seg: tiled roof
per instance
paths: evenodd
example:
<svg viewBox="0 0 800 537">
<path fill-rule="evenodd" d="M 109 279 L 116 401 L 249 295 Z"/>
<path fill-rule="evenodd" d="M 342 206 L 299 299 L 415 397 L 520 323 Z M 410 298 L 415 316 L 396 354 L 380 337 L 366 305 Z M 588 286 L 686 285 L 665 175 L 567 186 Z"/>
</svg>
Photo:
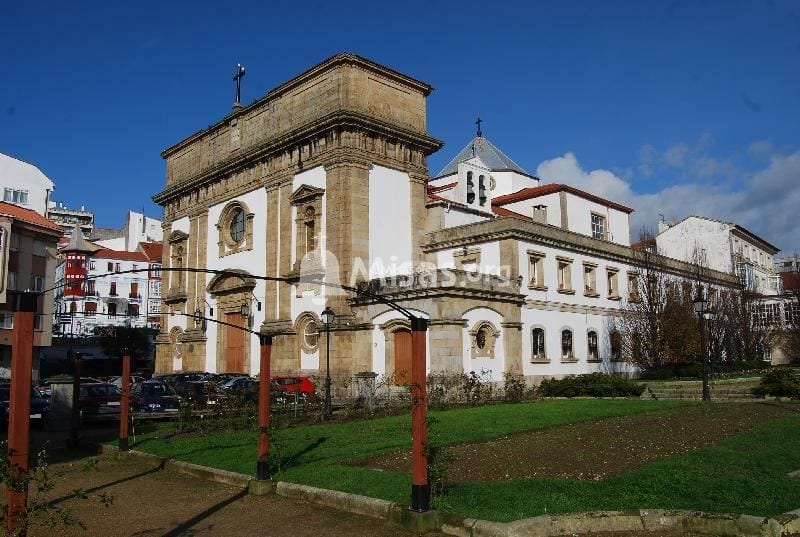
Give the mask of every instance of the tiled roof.
<svg viewBox="0 0 800 537">
<path fill-rule="evenodd" d="M 514 193 L 494 198 L 492 201 L 492 206 L 499 206 L 535 198 L 545 195 L 563 191 L 568 192 L 588 200 L 628 213 L 634 212 L 633 209 L 589 193 L 571 186 L 562 184 L 552 183 L 538 187 L 523 189 Z"/>
<path fill-rule="evenodd" d="M 119 251 L 106 248 L 102 248 L 94 254 L 94 258 L 101 259 L 108 259 L 126 261 L 141 261 L 146 262 L 150 259 L 142 252 L 138 252 Z"/>
<path fill-rule="evenodd" d="M 427 188 L 428 194 L 433 194 L 445 191 L 450 190 L 457 186 L 458 182 L 450 183 L 438 186 L 428 186 Z"/>
<path fill-rule="evenodd" d="M 486 138 L 482 136 L 477 136 L 459 152 L 440 172 L 436 177 L 440 177 L 453 174 L 458 172 L 458 164 L 477 156 L 492 171 L 502 171 L 511 170 L 526 175 L 531 175 L 512 160 Z"/>
<path fill-rule="evenodd" d="M 40 214 L 32 210 L 21 207 L 10 203 L 0 202 L 0 215 L 8 216 L 20 221 L 46 228 L 61 233 L 62 229 L 58 224 L 46 218 Z"/>
<path fill-rule="evenodd" d="M 143 252 L 147 258 L 151 261 L 156 261 L 160 262 L 162 258 L 163 248 L 163 243 L 159 242 L 139 242 L 139 250 Z"/>
</svg>

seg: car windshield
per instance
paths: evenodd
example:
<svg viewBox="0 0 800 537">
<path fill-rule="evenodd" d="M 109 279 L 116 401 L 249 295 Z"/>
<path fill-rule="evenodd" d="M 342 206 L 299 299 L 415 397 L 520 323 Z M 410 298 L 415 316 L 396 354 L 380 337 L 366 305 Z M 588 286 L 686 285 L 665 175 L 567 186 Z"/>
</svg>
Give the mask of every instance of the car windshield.
<svg viewBox="0 0 800 537">
<path fill-rule="evenodd" d="M 85 394 L 89 396 L 110 396 L 119 395 L 120 393 L 119 389 L 115 386 L 110 384 L 101 384 L 103 385 L 87 386 L 86 385 Z"/>
<path fill-rule="evenodd" d="M 150 383 L 142 385 L 142 395 L 154 395 L 158 396 L 171 395 L 175 395 L 176 392 L 170 387 L 168 385 L 159 383 Z"/>
</svg>

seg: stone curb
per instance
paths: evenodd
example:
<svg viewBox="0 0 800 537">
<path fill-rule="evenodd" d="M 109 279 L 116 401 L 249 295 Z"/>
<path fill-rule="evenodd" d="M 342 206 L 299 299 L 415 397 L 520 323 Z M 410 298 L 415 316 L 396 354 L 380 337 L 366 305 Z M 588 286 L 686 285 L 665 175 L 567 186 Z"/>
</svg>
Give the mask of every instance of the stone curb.
<svg viewBox="0 0 800 537">
<path fill-rule="evenodd" d="M 745 515 L 721 514 L 696 511 L 647 509 L 623 511 L 601 511 L 562 515 L 544 515 L 506 523 L 451 516 L 440 516 L 434 511 L 423 524 L 409 516 L 408 508 L 395 502 L 305 485 L 279 481 L 272 484 L 273 492 L 284 497 L 307 502 L 354 514 L 382 520 L 422 532 L 433 529 L 458 537 L 553 537 L 564 535 L 604 532 L 632 532 L 682 531 L 709 536 L 727 535 L 742 537 L 779 537 L 800 534 L 800 509 L 781 515 L 778 519 Z M 164 458 L 131 449 L 128 455 L 160 462 L 162 468 L 199 478 L 217 482 L 247 490 L 259 490 L 264 487 L 251 487 L 251 483 L 262 483 L 247 475 Z M 100 445 L 100 452 L 121 455 L 116 446 Z"/>
<path fill-rule="evenodd" d="M 722 535 L 745 537 L 778 537 L 792 535 L 800 531 L 800 514 L 787 514 L 775 519 L 745 515 L 736 515 L 674 510 L 603 511 L 564 515 L 545 515 L 506 523 L 469 519 L 464 519 L 459 525 L 445 521 L 440 528 L 443 533 L 460 537 L 553 537 L 562 535 L 587 534 L 602 532 L 644 532 L 656 535 L 660 532 L 685 532 L 695 535 L 717 536 Z"/>
</svg>

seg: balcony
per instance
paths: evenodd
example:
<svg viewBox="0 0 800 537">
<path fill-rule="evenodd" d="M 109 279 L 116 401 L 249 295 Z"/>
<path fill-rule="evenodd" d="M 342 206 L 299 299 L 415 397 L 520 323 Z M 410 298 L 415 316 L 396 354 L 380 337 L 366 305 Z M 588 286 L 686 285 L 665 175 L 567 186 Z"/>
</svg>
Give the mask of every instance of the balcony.
<svg viewBox="0 0 800 537">
<path fill-rule="evenodd" d="M 140 294 L 133 293 L 129 293 L 128 296 L 129 301 L 134 302 L 136 302 L 141 301 L 141 297 L 142 298 Z"/>
</svg>

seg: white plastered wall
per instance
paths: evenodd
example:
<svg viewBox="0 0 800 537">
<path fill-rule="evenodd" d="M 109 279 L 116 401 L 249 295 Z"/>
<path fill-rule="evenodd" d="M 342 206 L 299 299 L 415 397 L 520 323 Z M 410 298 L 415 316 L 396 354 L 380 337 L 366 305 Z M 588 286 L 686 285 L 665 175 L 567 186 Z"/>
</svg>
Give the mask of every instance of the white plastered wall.
<svg viewBox="0 0 800 537">
<path fill-rule="evenodd" d="M 319 288 L 318 295 L 311 291 L 304 292 L 301 296 L 297 297 L 297 287 L 283 285 L 281 292 L 291 292 L 291 313 L 292 321 L 296 322 L 300 316 L 307 312 L 312 313 L 318 318 L 325 305 L 325 299 L 328 289 L 324 286 Z M 303 185 L 324 189 L 326 188 L 326 172 L 324 167 L 320 166 L 294 175 L 292 190 L 295 191 Z M 327 196 L 323 194 L 321 204 L 321 213 L 319 223 L 319 249 L 325 257 L 327 240 L 326 210 Z M 300 365 L 302 370 L 319 370 L 320 364 L 319 345 L 316 351 L 309 353 L 300 348 Z M 298 207 L 293 205 L 292 210 L 291 235 L 291 260 L 292 266 L 296 263 L 297 227 L 295 223 Z M 281 203 L 290 203 L 287 199 Z M 297 335 L 302 338 L 302 333 Z"/>
<path fill-rule="evenodd" d="M 505 368 L 505 357 L 503 337 L 501 324 L 503 320 L 502 316 L 496 311 L 486 308 L 476 308 L 466 311 L 462 317 L 466 322 L 466 327 L 462 329 L 463 365 L 465 373 L 472 371 L 492 381 L 502 381 Z M 469 332 L 476 329 L 481 322 L 488 322 L 500 332 L 495 340 L 494 354 L 493 358 L 486 357 L 472 358 L 472 338 Z"/>
<path fill-rule="evenodd" d="M 214 270 L 240 269 L 254 275 L 263 275 L 266 255 L 267 192 L 263 189 L 258 189 L 210 207 L 208 215 L 208 225 L 207 234 L 208 240 L 206 266 Z M 253 249 L 227 255 L 220 259 L 218 244 L 220 230 L 216 229 L 222 212 L 227 205 L 235 201 L 240 202 L 246 206 L 248 212 L 256 213 L 253 220 Z M 249 304 L 252 318 L 251 329 L 260 325 L 265 320 L 265 281 L 256 279 L 256 285 L 252 292 L 255 298 L 262 306 L 259 312 L 255 300 Z M 216 372 L 216 341 L 221 327 L 214 322 L 207 323 L 206 371 Z M 251 333 L 249 342 L 250 354 L 250 374 L 255 374 L 258 369 L 258 359 L 259 339 L 257 335 Z M 198 287 L 196 296 L 205 296 L 211 306 L 216 308 L 216 300 L 209 295 L 206 290 Z M 189 266 L 198 266 L 192 264 L 194 260 L 189 260 Z M 205 281 L 209 282 L 213 276 L 209 275 Z"/>
<path fill-rule="evenodd" d="M 369 263 L 369 279 L 411 273 L 413 269 L 412 245 L 411 196 L 410 178 L 406 173 L 375 165 L 369 171 L 369 260 L 363 260 Z"/>
<path fill-rule="evenodd" d="M 543 205 L 547 207 L 547 224 L 561 228 L 561 211 L 560 198 L 558 193 L 553 193 L 517 202 L 504 205 L 503 208 L 510 210 L 527 217 L 532 217 L 533 209 L 534 206 Z"/>
<path fill-rule="evenodd" d="M 656 237 L 656 242 L 659 253 L 668 257 L 689 262 L 694 261 L 694 251 L 704 252 L 708 268 L 728 273 L 733 271 L 731 253 L 730 225 L 723 222 L 691 217 L 670 227 Z"/>
</svg>

